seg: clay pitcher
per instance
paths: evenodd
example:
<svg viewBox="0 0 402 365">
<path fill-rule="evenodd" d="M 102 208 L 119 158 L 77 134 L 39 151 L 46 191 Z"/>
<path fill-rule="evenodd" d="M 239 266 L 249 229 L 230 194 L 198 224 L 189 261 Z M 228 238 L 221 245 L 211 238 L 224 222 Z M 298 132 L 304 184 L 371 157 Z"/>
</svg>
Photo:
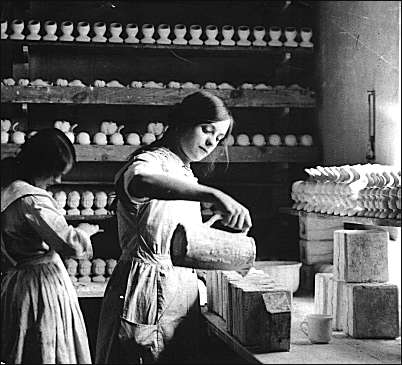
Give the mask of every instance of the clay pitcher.
<svg viewBox="0 0 402 365">
<path fill-rule="evenodd" d="M 244 233 L 232 233 L 210 227 L 206 224 L 194 225 L 186 225 L 178 224 L 173 234 L 171 241 L 170 254 L 174 265 L 199 269 L 220 270 L 247 270 L 253 266 L 256 254 L 255 240 Z"/>
</svg>

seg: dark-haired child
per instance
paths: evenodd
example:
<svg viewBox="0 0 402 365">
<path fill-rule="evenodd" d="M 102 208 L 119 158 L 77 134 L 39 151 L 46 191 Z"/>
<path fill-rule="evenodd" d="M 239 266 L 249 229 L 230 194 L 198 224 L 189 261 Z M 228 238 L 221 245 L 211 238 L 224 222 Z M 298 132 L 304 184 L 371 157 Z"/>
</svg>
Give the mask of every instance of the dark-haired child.
<svg viewBox="0 0 402 365">
<path fill-rule="evenodd" d="M 76 228 L 68 224 L 57 208 L 56 202 L 46 190 L 49 185 L 60 183 L 61 177 L 69 172 L 75 163 L 75 154 L 74 147 L 64 133 L 57 129 L 51 128 L 42 130 L 27 140 L 16 157 L 5 159 L 2 163 L 1 211 L 1 245 L 2 261 L 7 263 L 8 268 L 3 275 L 1 285 L 1 361 L 10 364 L 30 363 L 45 364 L 90 364 L 91 360 L 86 329 L 78 301 L 77 295 L 60 256 L 83 258 L 92 256 L 91 236 L 99 231 L 98 225 L 81 224 Z"/>
<path fill-rule="evenodd" d="M 252 225 L 248 210 L 233 198 L 218 189 L 199 184 L 190 167 L 190 163 L 200 161 L 209 155 L 220 142 L 224 142 L 231 132 L 233 119 L 228 109 L 220 98 L 206 91 L 201 91 L 190 95 L 173 107 L 169 120 L 169 126 L 163 137 L 152 144 L 136 151 L 116 176 L 118 233 L 122 254 L 109 282 L 103 301 L 97 339 L 96 363 L 189 363 L 200 362 L 198 355 L 198 342 L 200 319 L 200 312 L 197 275 L 194 269 L 173 266 L 169 254 L 170 239 L 178 223 L 202 223 L 200 202 L 210 202 L 222 213 L 222 223 L 234 229 L 246 230 Z"/>
</svg>

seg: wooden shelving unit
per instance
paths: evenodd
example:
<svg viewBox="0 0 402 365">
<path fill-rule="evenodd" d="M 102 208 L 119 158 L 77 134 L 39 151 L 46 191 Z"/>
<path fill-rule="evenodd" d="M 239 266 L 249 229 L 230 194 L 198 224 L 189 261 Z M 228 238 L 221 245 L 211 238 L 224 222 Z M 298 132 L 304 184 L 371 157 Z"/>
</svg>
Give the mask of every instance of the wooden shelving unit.
<svg viewBox="0 0 402 365">
<path fill-rule="evenodd" d="M 229 154 L 229 161 L 237 163 L 268 162 L 302 162 L 313 163 L 319 161 L 319 149 L 316 147 L 307 147 L 267 146 L 260 147 L 252 146 L 243 147 L 241 146 L 232 146 L 228 148 Z M 111 161 L 122 162 L 126 161 L 128 156 L 139 147 L 126 145 L 120 146 L 108 145 L 104 146 L 92 145 L 75 145 L 77 157 L 77 161 Z M 217 147 L 216 151 L 201 162 L 208 162 L 214 159 L 218 163 L 226 163 L 225 153 L 223 147 Z M 15 155 L 19 149 L 19 145 L 13 144 L 4 144 L 1 149 L 1 158 Z"/>
<path fill-rule="evenodd" d="M 59 77 L 67 80 L 80 79 L 87 87 L 52 86 L 38 87 L 1 84 L 1 102 L 5 107 L 1 117 L 12 120 L 21 118 L 25 121 L 19 125 L 29 131 L 52 126 L 55 120 L 71 120 L 92 135 L 102 120 L 124 121 L 127 129 L 122 132 L 134 131 L 140 133 L 148 121 L 166 121 L 168 108 L 199 89 L 147 88 L 131 88 L 131 81 L 156 81 L 167 85 L 169 81 L 185 82 L 190 81 L 202 85 L 209 81 L 218 84 L 226 82 L 233 86 L 233 90 L 207 89 L 222 98 L 233 112 L 236 121 L 234 133 L 294 135 L 311 134 L 314 140 L 313 147 L 263 146 L 232 146 L 227 150 L 232 176 L 226 179 L 233 183 L 231 194 L 236 198 L 255 193 L 255 207 L 249 206 L 252 216 L 259 220 L 260 236 L 266 237 L 265 229 L 283 198 L 295 171 L 302 166 L 320 164 L 321 151 L 315 124 L 316 100 L 314 90 L 314 48 L 216 46 L 96 43 L 33 41 L 19 41 L 7 39 L 0 42 L 2 53 L 2 79 L 12 77 L 16 82 L 23 77 L 32 81 L 39 78 L 54 84 Z M 64 2 L 56 6 L 51 2 L 29 1 L 19 17 L 25 21 L 54 19 L 60 25 L 67 14 L 74 24 L 84 18 L 91 24 L 101 19 L 108 25 L 115 20 L 123 24 L 133 21 L 131 15 L 135 14 L 135 22 L 140 25 L 149 22 L 157 26 L 162 14 L 165 22 L 172 25 L 182 21 L 192 24 L 201 24 L 204 29 L 207 24 L 232 24 L 236 27 L 242 24 L 269 26 L 279 21 L 281 27 L 294 26 L 298 29 L 304 26 L 314 27 L 314 11 L 295 6 L 293 12 L 281 13 L 282 4 L 276 2 L 256 1 L 233 2 L 229 7 L 227 1 L 209 2 L 156 2 L 119 2 L 115 10 L 101 4 L 94 5 L 87 2 Z M 78 164 L 74 167 L 73 182 L 63 181 L 61 185 L 73 185 L 79 191 L 79 185 L 104 185 L 113 183 L 113 172 L 139 147 L 127 145 L 120 146 L 108 145 L 104 146 L 75 144 Z M 201 162 L 196 168 L 207 167 L 201 163 L 213 161 L 217 163 L 218 174 L 225 169 L 226 159 L 224 148 L 218 147 L 213 154 Z M 99 216 L 66 216 L 69 222 L 114 222 L 115 215 Z M 77 289 L 80 297 L 102 296 L 104 288 L 98 283 Z M 10 143 L 1 145 L 1 158 L 15 155 L 21 146 Z M 117 232 L 107 231 L 108 237 L 98 237 L 100 242 L 95 249 L 102 248 L 104 255 Z M 96 79 L 107 81 L 118 80 L 124 87 L 91 87 Z M 271 85 L 272 90 L 240 89 L 243 83 Z M 245 170 L 246 180 L 236 185 L 236 180 Z M 107 181 L 94 184 L 89 180 L 97 178 Z M 271 177 L 271 172 L 278 173 L 279 178 Z M 295 84 L 303 89 L 289 88 Z M 223 192 L 229 187 L 222 184 Z M 262 163 L 264 172 L 260 174 Z"/>
</svg>

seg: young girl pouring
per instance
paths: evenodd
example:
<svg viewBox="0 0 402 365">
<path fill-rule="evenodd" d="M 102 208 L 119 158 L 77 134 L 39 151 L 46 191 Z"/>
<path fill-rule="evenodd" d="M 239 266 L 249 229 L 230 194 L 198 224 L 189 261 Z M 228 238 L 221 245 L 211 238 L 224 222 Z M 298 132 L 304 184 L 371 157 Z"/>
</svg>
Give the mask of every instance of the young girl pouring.
<svg viewBox="0 0 402 365">
<path fill-rule="evenodd" d="M 200 362 L 198 342 L 200 319 L 200 310 L 198 294 L 197 275 L 194 269 L 173 266 L 170 258 L 169 249 L 171 237 L 178 223 L 202 223 L 200 202 L 210 202 L 222 216 L 222 223 L 231 228 L 244 231 L 250 228 L 252 223 L 247 209 L 231 197 L 218 189 L 199 184 L 190 167 L 190 163 L 200 161 L 212 153 L 218 144 L 225 141 L 232 129 L 233 118 L 221 99 L 203 90 L 188 96 L 173 108 L 169 122 L 169 127 L 161 139 L 148 146 L 136 151 L 116 176 L 118 233 L 122 254 L 110 280 L 104 296 L 97 338 L 96 363 L 163 363 Z"/>
</svg>

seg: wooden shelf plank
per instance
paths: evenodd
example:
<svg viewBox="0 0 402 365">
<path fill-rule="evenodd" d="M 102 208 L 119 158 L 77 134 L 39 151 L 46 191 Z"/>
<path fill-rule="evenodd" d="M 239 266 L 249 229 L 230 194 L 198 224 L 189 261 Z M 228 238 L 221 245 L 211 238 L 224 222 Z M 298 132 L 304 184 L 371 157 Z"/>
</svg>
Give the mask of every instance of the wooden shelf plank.
<svg viewBox="0 0 402 365">
<path fill-rule="evenodd" d="M 59 184 L 55 184 L 54 186 L 76 185 L 84 185 L 97 186 L 95 187 L 102 186 L 113 186 L 115 182 L 111 181 L 99 181 L 79 180 L 61 180 L 63 181 Z"/>
<path fill-rule="evenodd" d="M 229 162 L 242 163 L 288 162 L 299 163 L 306 162 L 310 163 L 319 162 L 320 154 L 318 147 L 307 147 L 267 146 L 262 147 L 250 146 L 245 147 L 239 146 L 232 146 L 228 148 L 229 154 Z M 75 145 L 77 157 L 77 161 L 126 161 L 128 156 L 139 147 L 126 145 L 120 146 L 108 145 L 104 146 L 92 145 Z M 216 157 L 215 163 L 226 163 L 225 153 L 223 147 L 218 146 L 216 150 L 201 162 L 209 162 Z M 3 144 L 1 147 L 1 158 L 15 155 L 19 149 L 19 145 L 11 144 Z"/>
<path fill-rule="evenodd" d="M 80 298 L 96 297 L 101 298 L 104 296 L 105 288 L 106 290 L 107 283 L 99 283 L 91 282 L 86 284 L 82 283 L 76 283 L 73 283 L 77 293 L 77 296 Z"/>
<path fill-rule="evenodd" d="M 232 146 L 228 148 L 229 154 L 229 161 L 232 162 L 308 162 L 319 161 L 319 149 L 316 147 L 299 147 L 277 146 L 265 146 L 261 147 L 251 146 L 244 147 L 238 146 Z M 224 151 L 223 147 L 218 147 L 215 152 L 202 161 L 211 161 L 217 154 L 217 162 L 226 162 Z"/>
<path fill-rule="evenodd" d="M 102 221 L 115 219 L 117 217 L 113 214 L 108 214 L 104 215 L 69 215 L 71 216 L 66 215 L 65 217 L 67 221 L 72 222 L 80 221 L 91 222 L 97 222 Z"/>
<path fill-rule="evenodd" d="M 337 220 L 341 222 L 348 223 L 355 223 L 365 225 L 384 226 L 401 227 L 401 220 L 396 219 L 380 218 L 365 217 L 353 216 L 341 216 L 319 213 L 301 211 L 287 207 L 279 207 L 279 212 L 283 214 L 287 214 L 300 217 L 301 216 L 308 217 L 306 216 L 313 217 L 322 218 L 330 220 Z"/>
<path fill-rule="evenodd" d="M 42 103 L 83 104 L 140 105 L 148 105 L 155 106 L 172 105 L 180 101 L 186 96 L 195 92 L 201 89 L 143 88 L 115 87 L 94 87 L 90 86 L 82 87 L 72 87 L 50 86 L 40 87 L 6 86 L 1 84 L 1 103 Z M 271 108 L 284 107 L 307 108 L 314 108 L 316 104 L 314 99 L 310 93 L 305 93 L 293 90 L 250 90 L 236 89 L 234 90 L 208 90 L 212 93 L 219 96 L 226 102 L 229 107 L 264 107 Z"/>
<path fill-rule="evenodd" d="M 189 53 L 213 53 L 214 56 L 221 55 L 266 55 L 283 55 L 290 52 L 293 56 L 310 56 L 314 54 L 314 48 L 293 47 L 249 46 L 248 47 L 240 46 L 209 46 L 203 45 L 199 46 L 191 45 L 178 45 L 140 44 L 116 43 L 76 42 L 66 42 L 58 41 L 54 42 L 41 40 L 39 41 L 21 41 L 8 39 L 6 40 L 1 40 L 1 45 L 5 47 L 18 48 L 24 46 L 40 50 L 42 48 L 49 52 L 50 47 L 52 52 L 57 52 L 57 49 L 65 49 L 72 48 L 80 50 L 99 52 L 118 51 L 118 52 L 127 51 L 131 53 L 136 52 L 164 52 L 179 51 Z"/>
</svg>

